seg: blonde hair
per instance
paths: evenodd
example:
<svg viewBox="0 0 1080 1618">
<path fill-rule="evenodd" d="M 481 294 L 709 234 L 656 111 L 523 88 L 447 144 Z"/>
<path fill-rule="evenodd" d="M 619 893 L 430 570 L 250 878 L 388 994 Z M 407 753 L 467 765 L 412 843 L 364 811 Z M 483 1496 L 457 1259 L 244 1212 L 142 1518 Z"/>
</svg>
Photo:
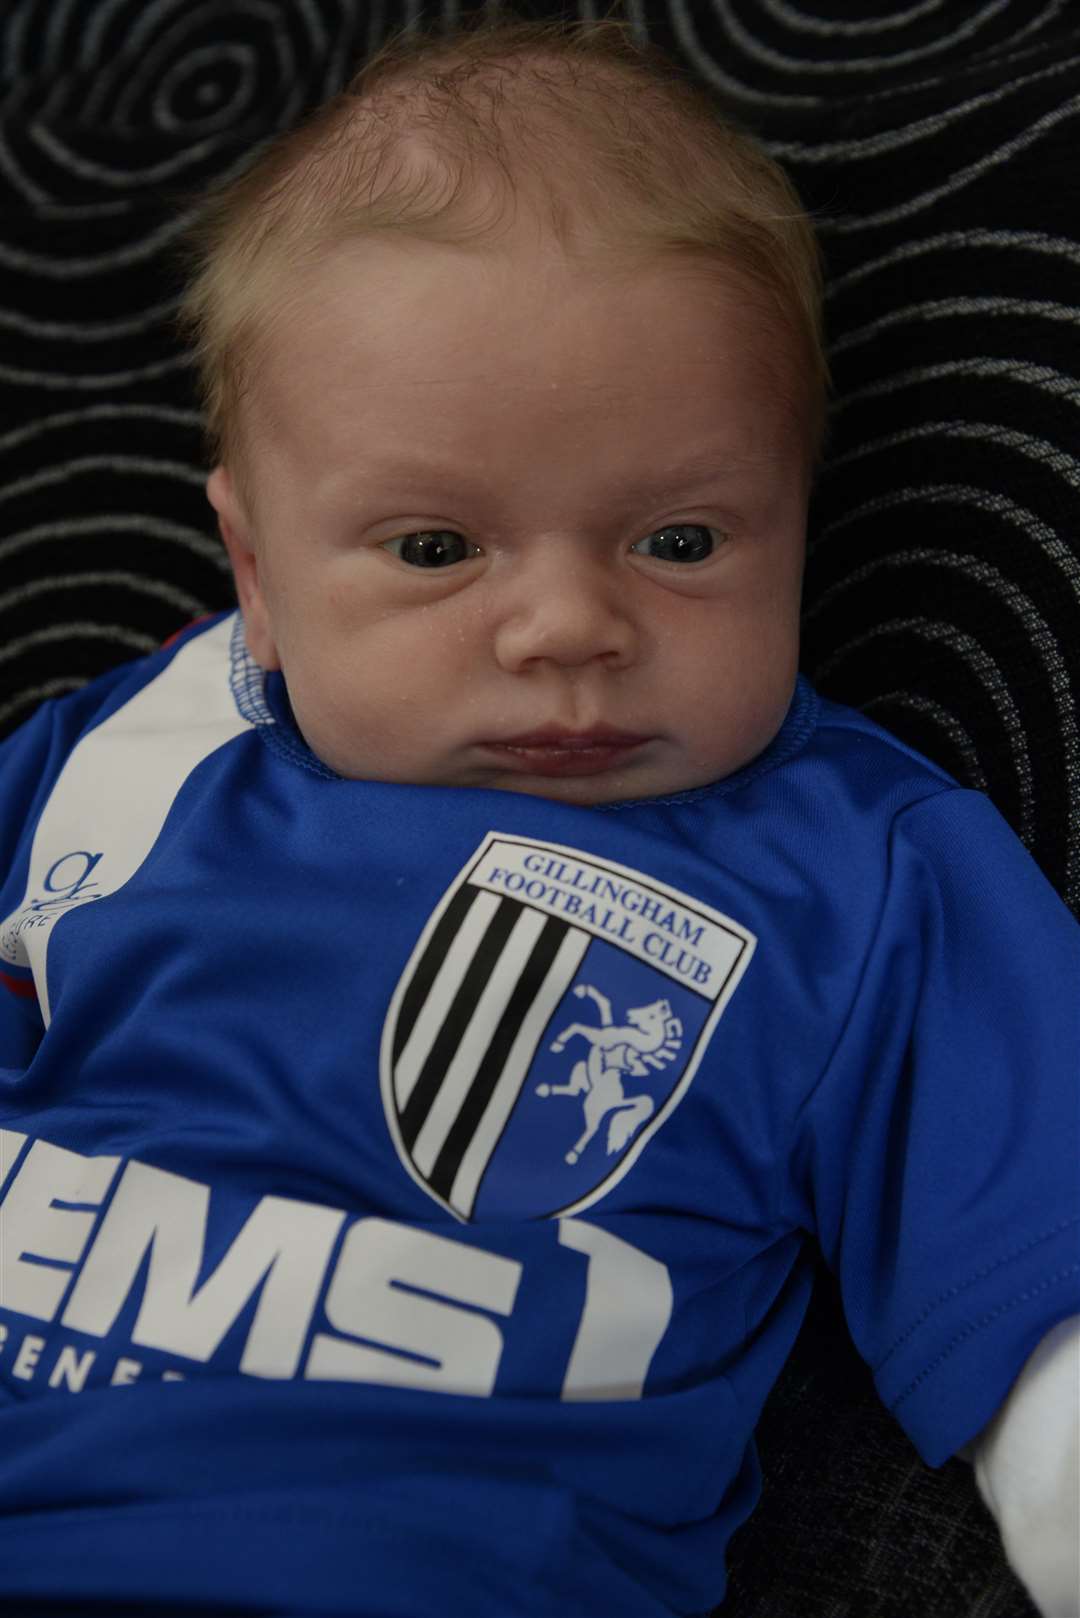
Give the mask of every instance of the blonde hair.
<svg viewBox="0 0 1080 1618">
<path fill-rule="evenodd" d="M 624 20 L 538 22 L 476 13 L 449 34 L 404 30 L 388 40 L 341 93 L 259 153 L 251 167 L 206 201 L 186 239 L 190 284 L 180 311 L 181 326 L 193 344 L 211 449 L 243 482 L 239 410 L 256 374 L 258 353 L 287 299 L 290 279 L 342 241 L 375 234 L 480 249 L 496 248 L 523 197 L 569 259 L 618 269 L 663 258 L 739 272 L 793 337 L 812 454 L 820 454 L 828 379 L 822 334 L 820 258 L 812 227 L 785 173 L 723 113 L 710 92 L 654 45 L 641 43 Z"/>
</svg>

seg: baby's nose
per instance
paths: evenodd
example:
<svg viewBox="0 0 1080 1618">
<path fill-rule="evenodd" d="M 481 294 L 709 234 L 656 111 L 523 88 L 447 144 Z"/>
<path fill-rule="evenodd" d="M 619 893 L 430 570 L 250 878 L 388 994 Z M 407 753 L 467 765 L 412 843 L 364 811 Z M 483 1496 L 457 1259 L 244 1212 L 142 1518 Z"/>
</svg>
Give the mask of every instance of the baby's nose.
<svg viewBox="0 0 1080 1618">
<path fill-rule="evenodd" d="M 567 556 L 564 548 L 554 544 L 543 555 L 522 566 L 503 600 L 494 639 L 497 661 L 511 673 L 545 662 L 571 669 L 599 660 L 615 668 L 627 666 L 634 658 L 637 640 L 626 597 L 626 582 L 606 560 Z"/>
</svg>

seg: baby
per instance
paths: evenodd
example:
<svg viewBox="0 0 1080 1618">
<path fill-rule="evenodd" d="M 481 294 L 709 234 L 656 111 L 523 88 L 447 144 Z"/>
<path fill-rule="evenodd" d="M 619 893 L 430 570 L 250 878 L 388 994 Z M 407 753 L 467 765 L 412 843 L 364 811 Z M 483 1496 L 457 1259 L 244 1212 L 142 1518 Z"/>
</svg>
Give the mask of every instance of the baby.
<svg viewBox="0 0 1080 1618">
<path fill-rule="evenodd" d="M 80 1610 L 484 1618 L 657 1618 L 706 1612 L 724 1596 L 723 1548 L 759 1493 L 752 1430 L 806 1311 L 812 1232 L 840 1277 L 850 1328 L 886 1402 L 930 1465 L 966 1450 L 1041 1611 L 1075 1615 L 1079 937 L 1075 922 L 991 805 L 860 715 L 821 699 L 797 672 L 806 504 L 822 438 L 825 379 L 814 237 L 783 175 L 662 59 L 613 21 L 582 27 L 491 24 L 392 42 L 345 95 L 270 149 L 206 211 L 186 317 L 197 343 L 217 461 L 207 485 L 235 576 L 240 610 L 191 627 L 161 652 L 45 707 L 0 750 L 0 999 L 0 1598 Z"/>
</svg>

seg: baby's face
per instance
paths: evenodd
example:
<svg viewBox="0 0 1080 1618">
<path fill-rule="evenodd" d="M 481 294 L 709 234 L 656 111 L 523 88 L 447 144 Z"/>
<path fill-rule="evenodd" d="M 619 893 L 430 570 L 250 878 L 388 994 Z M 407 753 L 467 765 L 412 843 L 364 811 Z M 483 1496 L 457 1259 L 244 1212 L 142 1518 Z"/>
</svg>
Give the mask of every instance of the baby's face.
<svg viewBox="0 0 1080 1618">
<path fill-rule="evenodd" d="M 309 274 L 294 312 L 273 339 L 247 419 L 253 508 L 245 511 L 224 468 L 208 485 L 234 565 L 250 651 L 264 667 L 283 669 L 297 724 L 313 751 L 345 777 L 505 789 L 585 804 L 681 791 L 727 775 L 757 755 L 781 725 L 795 681 L 809 457 L 779 342 L 736 294 L 699 270 L 651 267 L 605 285 L 555 259 L 499 258 L 424 245 L 370 243 L 339 249 Z"/>
</svg>

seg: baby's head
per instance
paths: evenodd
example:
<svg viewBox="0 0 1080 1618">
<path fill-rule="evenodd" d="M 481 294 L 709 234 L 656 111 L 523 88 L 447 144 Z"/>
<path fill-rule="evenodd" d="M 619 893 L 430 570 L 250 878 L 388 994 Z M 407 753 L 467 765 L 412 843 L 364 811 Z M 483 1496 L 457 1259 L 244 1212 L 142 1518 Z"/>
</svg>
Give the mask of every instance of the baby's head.
<svg viewBox="0 0 1080 1618">
<path fill-rule="evenodd" d="M 271 149 L 205 213 L 185 316 L 195 338 L 217 464 L 207 485 L 233 566 L 250 652 L 266 669 L 282 669 L 297 724 L 315 754 L 345 777 L 508 789 L 585 804 L 672 793 L 726 776 L 761 752 L 780 727 L 795 684 L 806 503 L 825 416 L 819 269 L 813 234 L 786 179 L 665 56 L 636 45 L 627 26 L 479 22 L 450 36 L 403 35 L 372 60 L 347 92 Z"/>
</svg>

